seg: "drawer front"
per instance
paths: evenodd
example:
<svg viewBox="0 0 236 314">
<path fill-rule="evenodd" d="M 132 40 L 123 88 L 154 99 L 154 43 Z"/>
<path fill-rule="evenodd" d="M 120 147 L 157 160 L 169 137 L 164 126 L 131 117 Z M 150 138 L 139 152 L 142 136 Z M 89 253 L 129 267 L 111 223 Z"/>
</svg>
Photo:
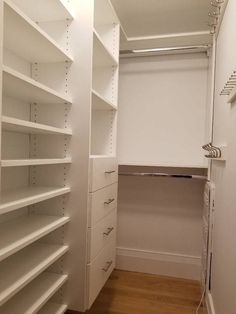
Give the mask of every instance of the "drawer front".
<svg viewBox="0 0 236 314">
<path fill-rule="evenodd" d="M 116 208 L 117 208 L 117 183 L 111 185 L 92 193 L 89 193 L 89 215 L 90 213 L 89 222 L 89 227 L 93 227 L 99 221 L 110 213 Z"/>
<path fill-rule="evenodd" d="M 118 181 L 118 168 L 117 159 L 113 157 L 105 158 L 106 157 L 102 158 L 90 158 L 90 186 L 89 188 L 90 192 L 93 192 L 104 187 L 112 184 Z"/>
<path fill-rule="evenodd" d="M 115 210 L 103 219 L 91 229 L 88 229 L 88 246 L 89 244 L 88 253 L 88 262 L 90 262 L 94 260 L 94 259 L 105 246 L 108 242 L 112 241 L 115 242 L 116 236 L 116 229 L 117 213 L 116 208 Z"/>
<path fill-rule="evenodd" d="M 109 277 L 115 266 L 115 253 L 116 251 L 115 246 L 115 242 L 111 241 L 102 251 L 93 262 L 87 266 L 88 289 L 88 308 L 90 308 L 97 296 Z"/>
</svg>

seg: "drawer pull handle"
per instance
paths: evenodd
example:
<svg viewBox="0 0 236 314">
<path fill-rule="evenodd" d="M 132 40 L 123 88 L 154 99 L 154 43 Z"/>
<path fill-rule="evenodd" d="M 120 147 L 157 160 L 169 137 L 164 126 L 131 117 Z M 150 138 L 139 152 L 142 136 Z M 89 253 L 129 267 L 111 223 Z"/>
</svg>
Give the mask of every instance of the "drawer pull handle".
<svg viewBox="0 0 236 314">
<path fill-rule="evenodd" d="M 105 272 L 109 272 L 108 271 L 113 263 L 112 261 L 108 261 L 106 264 L 107 266 L 101 269 Z"/>
<path fill-rule="evenodd" d="M 105 205 L 108 205 L 115 201 L 115 199 L 113 198 L 111 199 L 107 200 L 109 201 L 104 202 Z"/>
<path fill-rule="evenodd" d="M 105 174 L 111 174 L 117 172 L 115 170 L 111 170 L 109 171 L 105 171 Z"/>
<path fill-rule="evenodd" d="M 107 236 L 114 230 L 114 227 L 109 227 L 111 228 L 108 228 L 106 232 L 102 233 Z"/>
</svg>

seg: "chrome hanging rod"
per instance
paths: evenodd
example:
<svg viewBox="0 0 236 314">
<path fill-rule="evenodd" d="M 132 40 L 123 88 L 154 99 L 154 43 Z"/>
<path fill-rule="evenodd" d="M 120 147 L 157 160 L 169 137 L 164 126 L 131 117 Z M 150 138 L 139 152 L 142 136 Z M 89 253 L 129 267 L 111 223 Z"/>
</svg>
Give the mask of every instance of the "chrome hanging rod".
<svg viewBox="0 0 236 314">
<path fill-rule="evenodd" d="M 190 179 L 207 180 L 207 177 L 205 176 L 195 175 L 181 174 L 177 174 L 159 173 L 150 173 L 132 172 L 120 172 L 119 175 L 122 176 L 134 176 L 151 177 L 168 177 L 175 178 Z"/>
<path fill-rule="evenodd" d="M 196 50 L 200 52 L 205 51 L 207 51 L 210 47 L 211 49 L 211 45 L 195 45 L 193 46 L 183 46 L 173 47 L 157 48 L 139 49 L 125 50 L 121 50 L 120 53 L 121 56 L 124 55 L 146 54 L 154 54 L 163 53 L 180 52 L 191 51 Z"/>
</svg>

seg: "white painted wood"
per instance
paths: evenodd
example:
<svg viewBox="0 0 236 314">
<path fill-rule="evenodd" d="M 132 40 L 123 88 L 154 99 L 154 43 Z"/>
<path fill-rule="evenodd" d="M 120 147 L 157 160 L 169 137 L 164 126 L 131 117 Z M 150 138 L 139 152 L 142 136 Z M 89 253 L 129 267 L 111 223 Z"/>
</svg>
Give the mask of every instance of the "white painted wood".
<svg viewBox="0 0 236 314">
<path fill-rule="evenodd" d="M 4 46 L 8 49 L 24 59 L 32 63 L 35 62 L 54 62 L 73 61 L 72 57 L 58 45 L 56 41 L 51 38 L 34 22 L 30 19 L 10 0 L 4 0 Z"/>
<path fill-rule="evenodd" d="M 66 194 L 70 192 L 70 187 L 45 187 L 33 186 L 31 187 L 26 187 L 15 189 L 8 191 L 2 192 L 0 203 L 0 212 L 1 214 L 5 213 L 27 206 L 43 201 L 62 195 Z"/>
<path fill-rule="evenodd" d="M 69 217 L 46 216 L 42 215 L 29 215 L 29 216 L 17 218 L 10 221 L 1 225 L 0 251 L 0 261 L 15 253 L 46 235 L 60 227 L 64 225 L 69 222 Z"/>
<path fill-rule="evenodd" d="M 71 99 L 66 95 L 61 94 L 34 80 L 6 66 L 3 66 L 3 93 L 4 95 L 19 99 L 29 103 L 31 102 L 46 103 L 71 103 Z"/>
<path fill-rule="evenodd" d="M 173 277 L 189 279 L 194 280 L 199 280 L 201 267 L 201 258 L 198 256 L 185 255 L 181 254 L 176 254 L 167 252 L 149 251 L 138 249 L 129 248 L 121 247 L 117 247 L 117 268 L 122 270 L 139 272 Z"/>
<path fill-rule="evenodd" d="M 2 126 L 3 130 L 7 130 L 7 131 L 23 133 L 28 134 L 26 133 L 35 134 L 46 134 L 65 135 L 72 135 L 72 131 L 73 130 L 64 128 L 64 129 L 51 126 L 38 123 L 36 123 L 7 116 L 2 116 Z"/>
<path fill-rule="evenodd" d="M 204 157 L 203 151 L 200 149 L 205 139 L 205 123 L 207 106 L 206 102 L 207 88 L 207 76 L 208 60 L 206 54 L 193 54 L 189 55 L 183 54 L 182 55 L 130 58 L 122 59 L 120 75 L 119 104 L 118 137 L 118 162 L 124 164 L 157 165 L 171 167 L 206 167 L 207 163 Z"/>
<path fill-rule="evenodd" d="M 93 79 L 92 77 L 93 83 L 92 82 L 93 89 L 97 91 L 104 98 L 110 101 L 113 105 L 117 106 L 118 96 L 117 98 L 118 90 L 117 82 L 118 80 L 118 69 L 117 65 L 112 67 L 93 67 Z"/>
<path fill-rule="evenodd" d="M 236 197 L 234 185 L 236 178 L 235 174 L 236 164 L 236 149 L 235 145 L 236 141 L 236 128 L 236 113 L 235 100 L 230 104 L 227 96 L 220 96 L 220 92 L 232 73 L 236 70 L 236 62 L 235 58 L 236 44 L 236 22 L 235 18 L 236 10 L 236 5 L 235 1 L 229 0 L 225 12 L 216 42 L 216 66 L 215 89 L 214 124 L 214 142 L 223 145 L 227 145 L 227 163 L 217 162 L 212 163 L 212 170 L 211 179 L 215 186 L 214 230 L 212 236 L 212 251 L 211 288 L 208 296 L 212 313 L 225 313 L 234 314 L 236 306 L 235 292 L 236 288 L 235 275 L 235 268 L 236 252 L 233 248 L 235 247 L 235 240 L 234 236 L 236 227 L 235 212 Z"/>
<path fill-rule="evenodd" d="M 37 313 L 40 314 L 64 314 L 66 311 L 68 307 L 67 305 L 63 304 L 58 304 L 50 302 L 49 302 Z"/>
<path fill-rule="evenodd" d="M 101 155 L 112 156 L 116 155 L 116 137 L 117 115 L 117 111 L 113 110 L 92 110 L 91 134 L 91 155 Z"/>
<path fill-rule="evenodd" d="M 34 244 L 16 254 L 4 261 L 0 265 L 0 305 L 2 305 L 40 274 L 68 251 L 68 246 L 64 246 L 44 244 Z"/>
<path fill-rule="evenodd" d="M 2 313 L 9 314 L 15 313 L 16 314 L 34 314 L 38 312 L 43 306 L 53 295 L 66 281 L 68 277 L 67 275 L 60 275 L 46 272 L 42 274 L 13 298 L 4 305 L 1 309 Z"/>
<path fill-rule="evenodd" d="M 106 66 L 117 66 L 118 64 L 118 60 L 115 59 L 112 53 L 111 53 L 103 42 L 103 41 L 99 34 L 98 34 L 95 29 L 94 32 L 93 52 L 94 50 L 93 59 L 93 63 L 95 67 Z"/>
<path fill-rule="evenodd" d="M 46 165 L 66 164 L 70 164 L 72 162 L 71 158 L 67 158 L 55 159 L 51 158 L 49 159 L 23 159 L 13 160 L 15 159 L 9 160 L 1 160 L 1 166 L 4 167 L 14 167 L 27 166 Z"/>
<path fill-rule="evenodd" d="M 95 0 L 94 3 L 94 25 L 96 26 L 110 24 L 110 25 L 114 23 L 119 23 L 119 21 L 117 17 L 113 7 L 111 4 L 110 0 Z"/>
<path fill-rule="evenodd" d="M 91 193 L 99 189 L 114 183 L 118 181 L 118 172 L 117 159 L 114 157 L 109 157 L 100 156 L 96 157 L 90 157 L 90 185 L 89 189 Z"/>
<path fill-rule="evenodd" d="M 210 0 L 205 1 L 203 0 L 198 1 L 190 0 L 182 0 L 174 2 L 170 0 L 165 1 L 163 0 L 155 2 L 149 2 L 142 1 L 138 3 L 134 0 L 127 1 L 111 0 L 111 1 L 115 8 L 121 22 L 122 31 L 121 42 L 121 46 L 122 50 L 149 48 L 183 46 L 203 44 L 204 43 L 208 44 L 212 43 L 212 36 L 210 33 L 210 27 L 207 22 L 207 21 L 211 22 L 208 16 L 208 12 L 214 9 L 210 6 Z"/>
<path fill-rule="evenodd" d="M 115 243 L 116 235 L 116 220 L 117 214 L 116 210 L 113 210 L 110 214 L 105 217 L 93 227 L 88 229 L 88 240 L 89 245 L 88 252 L 88 263 L 92 262 L 103 248 L 104 248 L 107 243 L 113 240 Z"/>
<path fill-rule="evenodd" d="M 92 227 L 97 223 L 103 218 L 109 214 L 117 207 L 117 183 L 115 183 L 104 188 L 100 189 L 95 192 L 91 193 L 89 193 L 89 227 Z"/>
<path fill-rule="evenodd" d="M 28 16 L 34 21 L 37 22 L 47 22 L 70 19 L 73 19 L 73 13 L 70 5 L 68 5 L 68 1 L 64 0 L 40 0 L 40 3 L 36 2 L 33 0 L 13 0 L 14 3 Z"/>
<path fill-rule="evenodd" d="M 111 241 L 102 251 L 93 262 L 94 263 L 89 264 L 87 268 L 88 274 L 87 273 L 88 287 L 88 308 L 90 308 L 100 291 L 105 283 L 109 277 L 115 266 L 115 243 Z M 106 271 L 102 270 L 104 269 L 109 269 Z M 108 268 L 109 264 L 107 263 L 110 263 L 110 267 Z"/>
<path fill-rule="evenodd" d="M 92 92 L 92 105 L 94 110 L 112 110 L 117 109 L 117 106 L 112 103 L 107 99 L 94 90 Z"/>
<path fill-rule="evenodd" d="M 118 63 L 119 55 L 119 39 L 118 41 L 119 35 L 119 28 L 120 28 L 119 24 L 115 23 L 113 24 L 101 24 L 103 25 L 96 24 L 95 27 L 95 31 L 99 37 L 101 41 L 110 54 L 112 55 L 114 60 L 116 60 L 116 63 Z M 97 22 L 95 19 L 95 23 Z"/>
</svg>

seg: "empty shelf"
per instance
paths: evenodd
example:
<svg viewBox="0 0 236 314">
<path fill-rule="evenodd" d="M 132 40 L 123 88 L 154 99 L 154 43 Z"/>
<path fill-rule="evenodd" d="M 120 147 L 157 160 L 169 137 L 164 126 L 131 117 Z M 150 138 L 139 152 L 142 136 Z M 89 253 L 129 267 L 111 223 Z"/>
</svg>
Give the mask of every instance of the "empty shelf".
<svg viewBox="0 0 236 314">
<path fill-rule="evenodd" d="M 22 188 L 18 188 L 10 191 L 2 192 L 0 199 L 0 214 L 2 214 L 27 206 L 55 197 L 71 192 L 69 187 L 48 187 L 30 186 Z"/>
<path fill-rule="evenodd" d="M 61 94 L 46 86 L 6 66 L 3 66 L 3 94 L 29 103 L 47 103 L 45 104 L 61 103 L 62 104 L 67 103 L 71 104 L 71 99 L 66 95 Z"/>
<path fill-rule="evenodd" d="M 52 264 L 67 252 L 69 246 L 64 246 L 44 244 L 33 244 L 16 254 L 4 261 L 0 265 L 0 306 L 28 284 Z"/>
<path fill-rule="evenodd" d="M 28 134 L 26 133 L 35 134 L 41 134 L 68 135 L 72 135 L 72 131 L 70 129 L 66 129 L 58 128 L 42 124 L 32 122 L 19 119 L 6 116 L 2 116 L 2 126 L 3 130 L 14 132 L 23 133 Z"/>
<path fill-rule="evenodd" d="M 30 166 L 41 165 L 51 165 L 62 164 L 66 164 L 71 163 L 71 158 L 61 158 L 56 159 L 50 158 L 48 159 L 28 159 L 10 160 L 1 160 L 1 166 L 4 167 Z"/>
<path fill-rule="evenodd" d="M 28 16 L 34 21 L 41 22 L 47 22 L 63 20 L 68 19 L 73 19 L 73 15 L 71 11 L 63 0 L 44 0 L 36 1 L 14 0 L 14 4 L 15 2 L 22 10 Z"/>
<path fill-rule="evenodd" d="M 98 33 L 94 29 L 93 38 L 94 38 L 93 43 L 93 49 L 94 61 L 93 59 L 94 64 L 92 64 L 96 67 L 105 66 L 118 66 L 118 62 L 106 47 L 103 42 L 101 38 Z"/>
<path fill-rule="evenodd" d="M 4 0 L 5 5 L 4 8 L 4 47 L 5 47 L 17 55 L 31 63 L 36 62 L 42 63 L 59 62 L 68 61 L 72 61 L 72 57 L 60 47 L 58 43 L 53 39 L 34 22 L 17 7 L 14 3 L 9 0 Z"/>
<path fill-rule="evenodd" d="M 105 98 L 100 94 L 94 90 L 92 90 L 92 103 L 93 109 L 98 110 L 117 110 L 117 107 L 108 100 Z"/>
<path fill-rule="evenodd" d="M 69 222 L 69 217 L 48 216 L 42 215 L 30 215 L 15 219 L 0 225 L 0 261 L 15 253 L 30 244 L 34 242 L 53 231 L 60 227 L 64 225 Z"/>
<path fill-rule="evenodd" d="M 67 305 L 63 304 L 58 304 L 49 302 L 37 313 L 40 314 L 63 314 L 65 313 L 67 309 Z"/>
<path fill-rule="evenodd" d="M 58 290 L 66 281 L 68 277 L 67 275 L 60 275 L 53 273 L 49 273 L 45 272 L 28 285 L 15 296 L 2 306 L 0 310 L 0 314 L 34 314 L 38 312 L 44 305 Z"/>
</svg>

